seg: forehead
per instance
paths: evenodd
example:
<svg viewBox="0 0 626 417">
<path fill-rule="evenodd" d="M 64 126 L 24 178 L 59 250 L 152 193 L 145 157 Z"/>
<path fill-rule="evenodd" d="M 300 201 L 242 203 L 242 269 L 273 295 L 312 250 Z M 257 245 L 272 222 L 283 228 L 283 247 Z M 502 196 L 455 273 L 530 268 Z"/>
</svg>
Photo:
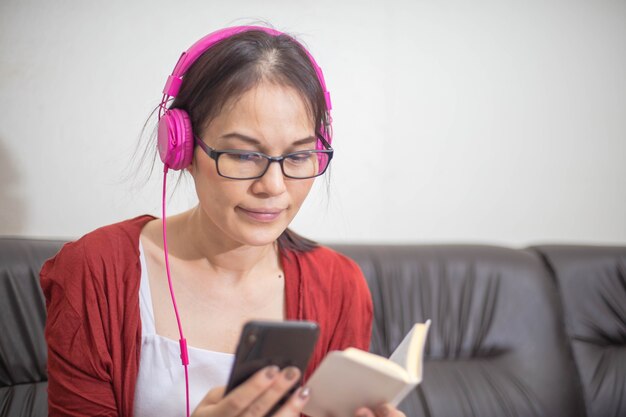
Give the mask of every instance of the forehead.
<svg viewBox="0 0 626 417">
<path fill-rule="evenodd" d="M 234 130 L 241 129 L 254 131 L 261 135 L 287 135 L 295 133 L 301 136 L 314 133 L 314 124 L 312 114 L 303 97 L 298 91 L 291 87 L 268 82 L 263 82 L 245 92 L 235 99 L 227 102 L 220 113 L 209 124 L 209 130 Z"/>
</svg>

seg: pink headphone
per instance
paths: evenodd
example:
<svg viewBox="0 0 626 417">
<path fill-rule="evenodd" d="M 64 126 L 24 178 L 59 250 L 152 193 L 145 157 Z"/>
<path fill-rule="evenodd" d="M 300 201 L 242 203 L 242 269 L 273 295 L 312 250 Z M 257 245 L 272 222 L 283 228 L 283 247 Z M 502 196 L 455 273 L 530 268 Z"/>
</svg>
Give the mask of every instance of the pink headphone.
<svg viewBox="0 0 626 417">
<path fill-rule="evenodd" d="M 183 109 L 167 109 L 166 104 L 178 94 L 184 75 L 190 67 L 204 52 L 217 43 L 238 33 L 255 30 L 262 31 L 273 36 L 283 35 L 283 33 L 273 29 L 256 26 L 237 26 L 219 30 L 204 37 L 195 43 L 185 52 L 180 57 L 172 73 L 168 78 L 163 91 L 163 97 L 160 105 L 158 131 L 158 149 L 161 159 L 167 168 L 175 170 L 181 170 L 188 166 L 192 160 L 194 145 L 194 137 L 189 115 Z M 312 64 L 325 96 L 326 108 L 330 118 L 331 102 L 322 71 L 310 53 L 303 47 Z M 326 141 L 331 144 L 330 130 L 322 127 L 321 131 Z"/>
</svg>

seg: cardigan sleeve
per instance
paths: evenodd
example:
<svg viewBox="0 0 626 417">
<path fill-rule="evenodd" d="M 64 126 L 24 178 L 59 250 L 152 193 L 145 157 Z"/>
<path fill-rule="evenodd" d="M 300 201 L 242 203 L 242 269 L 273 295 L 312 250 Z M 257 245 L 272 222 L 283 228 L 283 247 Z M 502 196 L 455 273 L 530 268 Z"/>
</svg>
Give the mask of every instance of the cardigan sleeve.
<svg viewBox="0 0 626 417">
<path fill-rule="evenodd" d="M 358 265 L 352 259 L 344 258 L 333 283 L 336 288 L 334 292 L 338 297 L 334 300 L 336 325 L 331 335 L 329 351 L 336 350 L 343 350 L 349 347 L 354 347 L 368 351 L 372 332 L 373 308 L 371 295 L 365 279 Z"/>
<path fill-rule="evenodd" d="M 56 256 L 45 263 L 40 274 L 42 289 L 46 299 L 47 317 L 45 336 L 48 347 L 48 400 L 50 416 L 118 416 L 117 408 L 110 375 L 111 357 L 106 349 L 107 343 L 105 335 L 106 323 L 103 317 L 107 317 L 106 303 L 101 302 L 103 295 L 98 283 L 101 282 L 91 269 L 86 257 L 83 242 L 68 243 Z"/>
</svg>

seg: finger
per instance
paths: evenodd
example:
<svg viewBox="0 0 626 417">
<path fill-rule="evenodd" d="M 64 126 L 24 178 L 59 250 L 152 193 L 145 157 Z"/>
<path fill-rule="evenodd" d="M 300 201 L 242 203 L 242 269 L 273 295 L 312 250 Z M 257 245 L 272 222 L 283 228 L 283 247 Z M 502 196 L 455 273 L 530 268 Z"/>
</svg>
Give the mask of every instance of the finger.
<svg viewBox="0 0 626 417">
<path fill-rule="evenodd" d="M 383 404 L 375 408 L 375 416 L 378 417 L 406 417 L 405 414 L 398 410 L 397 408 L 393 407 L 389 404 Z"/>
<path fill-rule="evenodd" d="M 257 372 L 246 381 L 225 396 L 222 401 L 218 402 L 215 408 L 216 415 L 235 416 L 242 413 L 261 395 L 268 389 L 279 376 L 279 368 L 276 366 L 269 366 Z"/>
<path fill-rule="evenodd" d="M 215 404 L 219 402 L 219 401 L 223 396 L 224 391 L 226 387 L 215 387 L 208 392 L 198 404 L 195 409 L 193 415 L 196 411 Z"/>
<path fill-rule="evenodd" d="M 370 409 L 365 407 L 358 408 L 355 412 L 354 416 L 357 417 L 376 417 L 374 413 Z"/>
<path fill-rule="evenodd" d="M 210 404 L 215 404 L 221 400 L 224 396 L 225 391 L 226 387 L 225 386 L 221 386 L 213 389 L 209 391 L 205 398 Z"/>
<path fill-rule="evenodd" d="M 300 372 L 298 368 L 294 367 L 286 367 L 279 375 L 267 390 L 264 391 L 245 411 L 243 415 L 247 417 L 263 417 L 279 402 L 300 379 Z"/>
<path fill-rule="evenodd" d="M 307 387 L 300 387 L 278 411 L 273 417 L 297 417 L 301 415 L 303 408 L 308 401 L 310 396 L 310 389 Z"/>
</svg>

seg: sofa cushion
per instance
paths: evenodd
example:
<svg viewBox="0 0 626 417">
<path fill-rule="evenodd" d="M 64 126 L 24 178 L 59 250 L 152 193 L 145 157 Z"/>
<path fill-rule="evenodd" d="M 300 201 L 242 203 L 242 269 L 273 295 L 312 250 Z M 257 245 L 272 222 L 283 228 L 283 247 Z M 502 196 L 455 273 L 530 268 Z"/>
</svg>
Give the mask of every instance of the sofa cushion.
<svg viewBox="0 0 626 417">
<path fill-rule="evenodd" d="M 46 314 L 44 300 L 39 284 L 39 271 L 44 261 L 58 251 L 62 243 L 58 241 L 53 241 L 13 238 L 0 238 L 0 304 L 2 311 L 0 322 L 0 416 L 18 417 L 23 416 L 47 416 L 47 379 L 46 366 L 47 354 L 44 336 L 44 327 Z"/>
<path fill-rule="evenodd" d="M 534 249 L 542 255 L 555 276 L 565 312 L 566 331 L 570 339 L 583 386 L 588 417 L 626 416 L 626 247 L 558 246 L 539 246 Z"/>
<path fill-rule="evenodd" d="M 561 309 L 557 291 L 539 256 L 532 252 L 485 246 L 373 246 L 333 245 L 336 249 L 355 259 L 365 274 L 374 299 L 375 318 L 371 351 L 388 357 L 413 323 L 431 319 L 432 323 L 426 349 L 424 381 L 400 406 L 408 416 L 479 416 L 484 417 L 525 416 L 585 416 L 575 365 L 563 328 Z"/>
</svg>

